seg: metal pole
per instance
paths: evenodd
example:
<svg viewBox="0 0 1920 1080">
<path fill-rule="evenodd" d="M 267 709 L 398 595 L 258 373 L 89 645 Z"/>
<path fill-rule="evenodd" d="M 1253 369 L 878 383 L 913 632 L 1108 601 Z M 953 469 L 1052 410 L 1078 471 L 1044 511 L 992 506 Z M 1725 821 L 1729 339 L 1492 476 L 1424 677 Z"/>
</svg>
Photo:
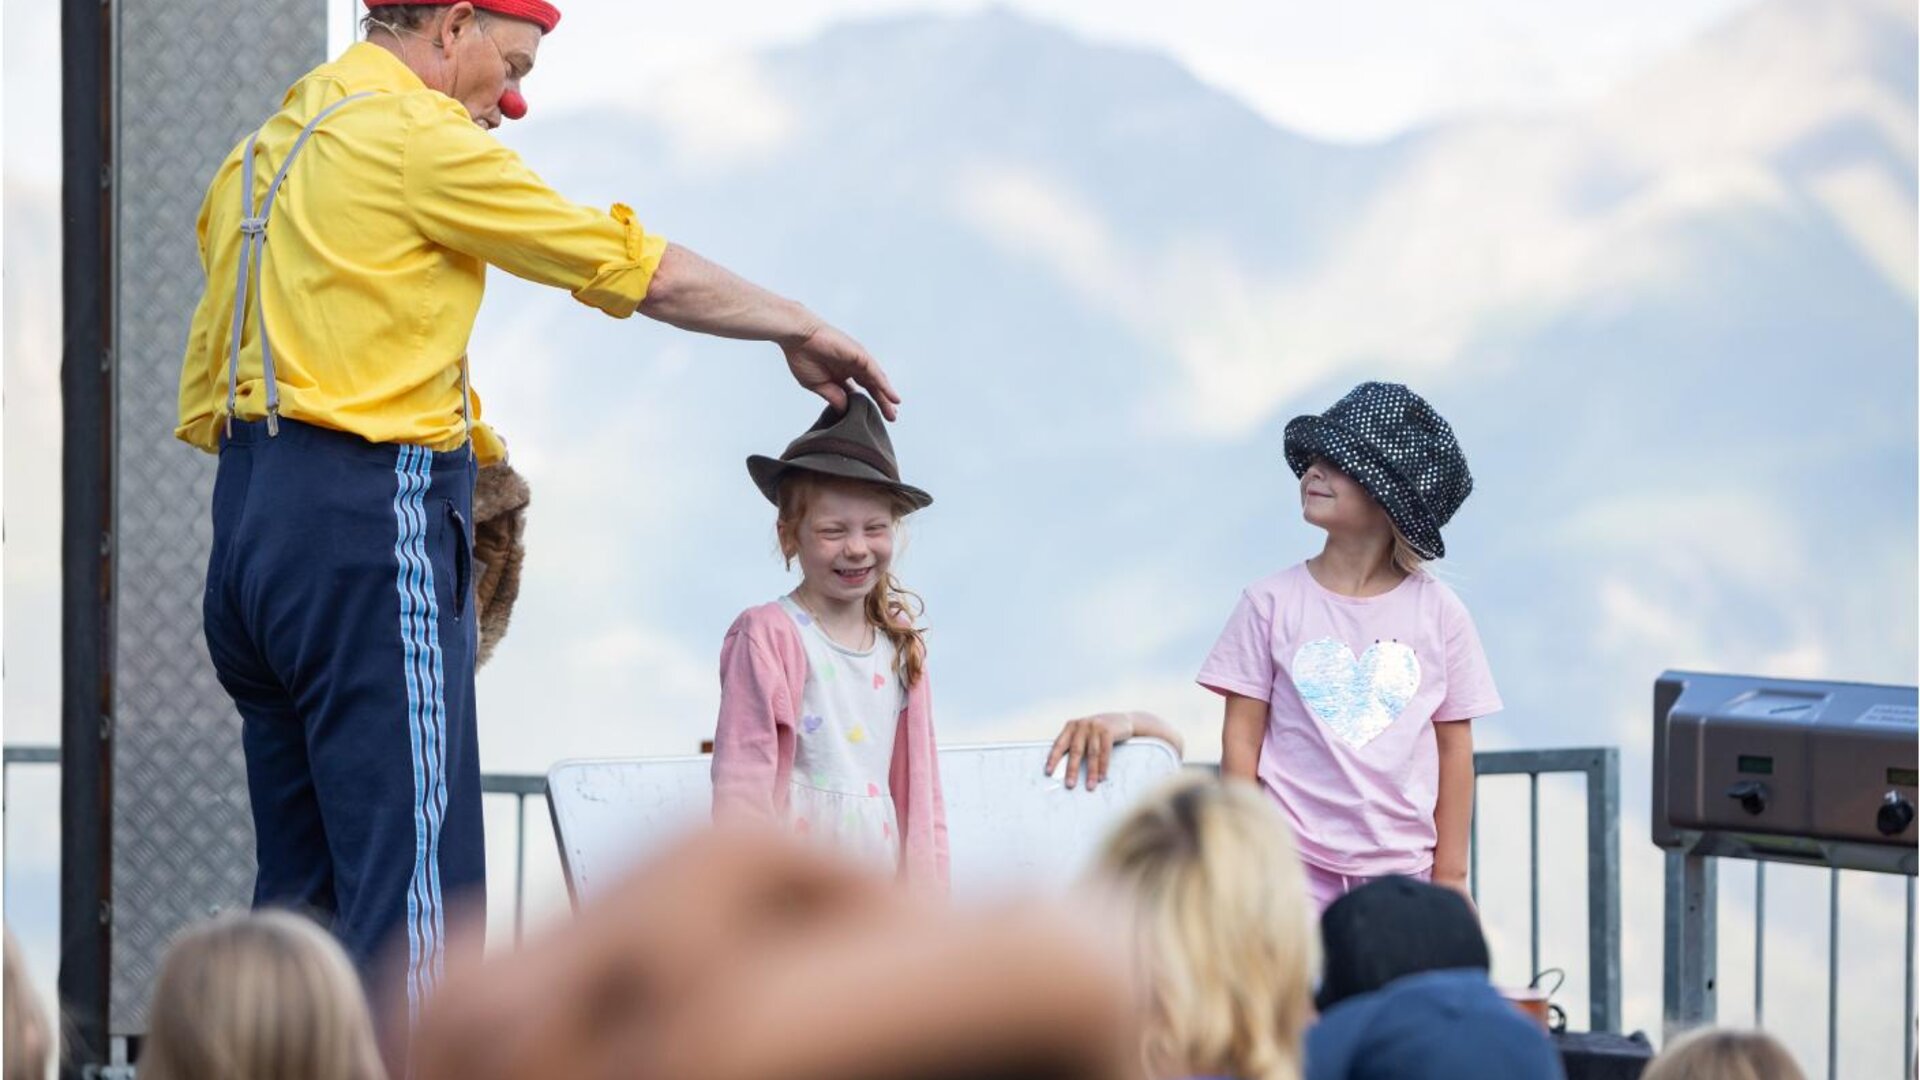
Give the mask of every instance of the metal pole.
<svg viewBox="0 0 1920 1080">
<path fill-rule="evenodd" d="M 1470 811 L 1469 878 L 1469 892 L 1477 908 L 1479 902 L 1478 886 L 1479 880 L 1478 868 L 1479 862 L 1478 819 L 1478 776 L 1476 775 L 1474 786 L 1474 802 Z"/>
<path fill-rule="evenodd" d="M 516 946 L 521 942 L 523 934 L 525 865 L 525 838 L 526 830 L 524 814 L 525 797 L 524 793 L 515 793 L 517 819 L 516 834 L 515 909 L 515 940 Z"/>
<path fill-rule="evenodd" d="M 1530 958 L 1529 985 L 1538 977 L 1540 970 L 1540 877 L 1539 854 L 1539 773 L 1532 771 L 1529 775 L 1530 791 L 1529 823 L 1530 881 Z"/>
<path fill-rule="evenodd" d="M 1609 748 L 1600 751 L 1587 767 L 1589 965 L 1590 969 L 1590 1030 L 1617 1032 L 1621 1022 L 1621 909 L 1619 871 L 1619 790 L 1617 749 Z"/>
<path fill-rule="evenodd" d="M 57 983 L 63 1034 L 62 1075 L 77 1078 L 109 1062 L 111 843 L 114 419 L 115 240 L 114 235 L 114 27 L 118 6 L 95 0 L 63 0 L 61 7 L 62 206 L 62 575 L 61 949 Z"/>
<path fill-rule="evenodd" d="M 1665 953 L 1663 997 L 1663 1042 L 1691 1028 L 1714 1022 L 1717 1011 L 1715 979 L 1717 968 L 1717 865 L 1708 857 L 1681 851 L 1665 852 Z"/>
<path fill-rule="evenodd" d="M 1915 988 L 1915 878 L 1907 877 L 1905 883 L 1905 991 L 1904 995 L 1905 1009 L 1902 1020 L 1903 1030 L 1903 1066 L 1911 1070 L 1914 1066 Z"/>
<path fill-rule="evenodd" d="M 1827 1073 L 1828 1080 L 1833 1080 L 1837 1075 L 1837 1007 L 1838 985 L 1837 972 L 1839 960 L 1839 901 L 1840 871 L 1834 868 L 1830 873 L 1829 964 L 1828 982 Z"/>
<path fill-rule="evenodd" d="M 1764 959 L 1765 881 L 1766 862 L 1756 860 L 1755 867 L 1754 1010 L 1754 1028 L 1763 1028 L 1764 1006 Z"/>
</svg>

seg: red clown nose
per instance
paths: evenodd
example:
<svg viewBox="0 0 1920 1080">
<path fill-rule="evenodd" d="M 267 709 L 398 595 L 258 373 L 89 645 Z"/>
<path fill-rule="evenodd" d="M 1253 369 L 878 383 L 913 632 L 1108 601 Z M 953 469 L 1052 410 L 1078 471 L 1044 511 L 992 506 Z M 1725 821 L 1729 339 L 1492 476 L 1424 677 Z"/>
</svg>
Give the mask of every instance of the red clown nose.
<svg viewBox="0 0 1920 1080">
<path fill-rule="evenodd" d="M 507 89 L 499 100 L 499 107 L 503 116 L 510 120 L 517 120 L 523 118 L 529 109 L 524 98 L 517 90 Z"/>
</svg>

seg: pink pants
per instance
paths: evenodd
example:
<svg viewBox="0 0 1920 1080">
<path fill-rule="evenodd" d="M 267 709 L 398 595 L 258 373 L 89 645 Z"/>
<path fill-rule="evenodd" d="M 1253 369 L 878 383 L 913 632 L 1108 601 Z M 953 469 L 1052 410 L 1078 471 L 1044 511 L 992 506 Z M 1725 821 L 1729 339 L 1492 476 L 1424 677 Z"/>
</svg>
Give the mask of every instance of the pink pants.
<svg viewBox="0 0 1920 1080">
<path fill-rule="evenodd" d="M 1323 913 L 1328 906 L 1344 894 L 1378 878 L 1372 877 L 1348 876 L 1302 861 L 1306 875 L 1309 894 L 1315 906 L 1316 915 Z M 1431 867 L 1417 873 L 1397 876 L 1407 876 L 1423 881 L 1431 881 Z"/>
</svg>

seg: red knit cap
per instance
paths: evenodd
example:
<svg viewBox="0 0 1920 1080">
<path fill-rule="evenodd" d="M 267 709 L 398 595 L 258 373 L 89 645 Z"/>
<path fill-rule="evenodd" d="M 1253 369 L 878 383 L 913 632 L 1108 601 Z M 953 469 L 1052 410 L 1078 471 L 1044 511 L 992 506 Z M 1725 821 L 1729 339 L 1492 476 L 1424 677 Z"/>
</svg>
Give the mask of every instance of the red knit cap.
<svg viewBox="0 0 1920 1080">
<path fill-rule="evenodd" d="M 553 31 L 560 18 L 560 12 L 554 5 L 543 0 L 468 0 L 477 9 L 527 21 L 539 26 L 544 33 Z M 405 4 L 427 3 L 442 6 L 449 6 L 459 0 L 363 0 L 368 9 Z"/>
</svg>

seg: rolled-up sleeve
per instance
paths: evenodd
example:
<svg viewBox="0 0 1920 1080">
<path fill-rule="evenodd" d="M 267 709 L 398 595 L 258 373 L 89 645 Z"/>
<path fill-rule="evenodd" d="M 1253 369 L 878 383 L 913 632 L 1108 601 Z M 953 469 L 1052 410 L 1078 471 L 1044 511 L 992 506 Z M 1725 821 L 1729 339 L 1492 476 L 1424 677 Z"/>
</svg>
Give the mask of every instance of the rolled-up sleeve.
<svg viewBox="0 0 1920 1080">
<path fill-rule="evenodd" d="M 667 245 L 665 238 L 646 232 L 627 206 L 616 203 L 606 212 L 571 202 L 549 187 L 516 153 L 460 115 L 423 105 L 410 116 L 403 163 L 404 197 L 422 235 L 447 248 L 465 253 L 527 280 L 566 289 L 580 302 L 622 319 L 632 314 L 644 298 Z"/>
</svg>

